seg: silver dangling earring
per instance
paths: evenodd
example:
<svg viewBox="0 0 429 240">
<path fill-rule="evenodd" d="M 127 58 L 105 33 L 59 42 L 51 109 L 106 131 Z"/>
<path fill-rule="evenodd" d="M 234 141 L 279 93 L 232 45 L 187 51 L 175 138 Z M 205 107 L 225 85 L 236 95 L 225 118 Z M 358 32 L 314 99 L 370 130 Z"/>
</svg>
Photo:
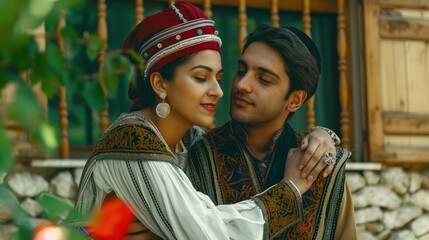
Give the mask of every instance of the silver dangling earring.
<svg viewBox="0 0 429 240">
<path fill-rule="evenodd" d="M 166 93 L 162 92 L 159 95 L 160 99 L 161 97 L 162 102 L 158 103 L 156 107 L 156 111 L 157 115 L 161 118 L 165 118 L 169 115 L 170 111 L 170 106 L 166 101 L 165 103 Z"/>
</svg>

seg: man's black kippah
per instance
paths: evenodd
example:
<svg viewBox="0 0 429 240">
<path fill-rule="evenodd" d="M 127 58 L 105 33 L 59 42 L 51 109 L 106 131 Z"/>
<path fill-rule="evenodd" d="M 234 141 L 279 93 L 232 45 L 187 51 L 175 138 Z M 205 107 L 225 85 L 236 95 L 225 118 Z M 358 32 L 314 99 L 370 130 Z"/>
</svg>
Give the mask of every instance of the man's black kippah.
<svg viewBox="0 0 429 240">
<path fill-rule="evenodd" d="M 315 58 L 316 62 L 319 71 L 319 75 L 322 71 L 321 64 L 321 59 L 319 51 L 317 47 L 313 41 L 306 33 L 301 30 L 297 28 L 288 26 L 289 27 L 283 27 L 289 30 L 295 34 L 307 48 L 313 57 Z"/>
</svg>

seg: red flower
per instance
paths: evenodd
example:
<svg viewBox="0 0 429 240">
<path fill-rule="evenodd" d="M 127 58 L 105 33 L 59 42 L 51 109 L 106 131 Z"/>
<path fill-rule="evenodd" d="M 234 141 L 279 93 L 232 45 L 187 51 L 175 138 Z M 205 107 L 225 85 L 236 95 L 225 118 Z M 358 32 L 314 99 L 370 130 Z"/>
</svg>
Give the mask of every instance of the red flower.
<svg viewBox="0 0 429 240">
<path fill-rule="evenodd" d="M 134 214 L 128 207 L 125 203 L 115 196 L 113 196 L 105 200 L 100 209 L 94 214 L 92 219 L 90 225 L 85 228 L 89 233 L 92 238 L 96 240 L 124 240 L 129 229 L 130 225 L 134 219 Z"/>
</svg>

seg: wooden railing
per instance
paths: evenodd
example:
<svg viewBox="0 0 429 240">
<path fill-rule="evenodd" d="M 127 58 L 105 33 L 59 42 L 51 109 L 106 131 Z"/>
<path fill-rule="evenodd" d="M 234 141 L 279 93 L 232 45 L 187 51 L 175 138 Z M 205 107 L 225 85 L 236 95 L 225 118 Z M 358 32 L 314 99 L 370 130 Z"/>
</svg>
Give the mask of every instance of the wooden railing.
<svg viewBox="0 0 429 240">
<path fill-rule="evenodd" d="M 340 122 L 340 128 L 343 147 L 350 148 L 350 113 L 348 101 L 350 97 L 348 89 L 349 82 L 348 75 L 348 63 L 346 31 L 347 32 L 345 0 L 326 0 L 331 6 L 333 1 L 336 1 L 337 9 L 337 46 L 338 60 L 339 82 L 339 97 L 341 107 Z M 105 0 L 98 0 L 97 13 L 98 19 L 97 32 L 99 37 L 103 43 L 98 56 L 99 69 L 98 70 L 98 80 L 105 95 L 106 99 L 104 108 L 100 115 L 99 129 L 101 133 L 108 127 L 109 107 L 107 103 L 107 93 L 103 81 L 103 71 L 105 60 L 106 50 L 108 45 L 106 15 L 107 4 Z M 67 90 L 62 86 L 58 88 L 59 94 L 60 118 L 59 123 L 61 131 L 60 154 L 61 159 L 70 157 L 70 148 L 68 138 L 68 119 L 66 98 Z M 239 38 L 238 46 L 241 51 L 247 32 L 247 18 L 246 11 L 248 2 L 255 6 L 262 4 L 256 1 L 247 0 L 239 0 L 236 4 L 238 11 L 238 30 Z M 302 0 L 301 4 L 303 29 L 311 38 L 311 0 Z M 203 9 L 206 15 L 210 18 L 212 17 L 212 5 L 219 4 L 230 5 L 232 4 L 221 0 L 201 0 L 199 1 L 189 1 L 198 4 L 203 4 Z M 307 102 L 307 129 L 314 127 L 316 120 L 316 115 L 314 109 L 314 103 L 315 99 L 314 96 Z M 280 19 L 279 12 L 279 8 L 280 4 L 278 0 L 271 0 L 270 4 L 271 22 L 273 26 L 279 26 Z M 144 19 L 144 0 L 135 0 L 135 23 L 137 24 Z M 61 29 L 65 27 L 64 14 L 58 23 L 57 34 L 58 44 L 60 49 L 64 49 L 63 42 L 60 35 Z M 323 9 L 328 8 L 322 4 L 325 2 L 321 0 L 314 2 Z M 293 8 L 297 8 L 297 4 L 295 0 L 292 4 Z M 286 3 L 281 2 L 282 6 Z M 174 2 L 169 0 L 168 3 Z"/>
</svg>

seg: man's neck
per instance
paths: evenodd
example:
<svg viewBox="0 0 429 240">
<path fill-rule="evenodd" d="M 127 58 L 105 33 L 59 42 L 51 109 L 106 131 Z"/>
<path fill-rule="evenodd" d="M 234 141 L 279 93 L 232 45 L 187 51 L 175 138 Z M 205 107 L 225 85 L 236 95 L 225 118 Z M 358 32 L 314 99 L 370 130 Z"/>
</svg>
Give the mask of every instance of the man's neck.
<svg viewBox="0 0 429 240">
<path fill-rule="evenodd" d="M 276 134 L 281 128 L 283 126 L 269 127 L 266 126 L 262 127 L 253 127 L 243 126 L 243 127 L 247 134 L 247 143 L 250 149 L 256 158 L 260 159 L 264 157 L 268 153 L 273 138 Z"/>
</svg>

